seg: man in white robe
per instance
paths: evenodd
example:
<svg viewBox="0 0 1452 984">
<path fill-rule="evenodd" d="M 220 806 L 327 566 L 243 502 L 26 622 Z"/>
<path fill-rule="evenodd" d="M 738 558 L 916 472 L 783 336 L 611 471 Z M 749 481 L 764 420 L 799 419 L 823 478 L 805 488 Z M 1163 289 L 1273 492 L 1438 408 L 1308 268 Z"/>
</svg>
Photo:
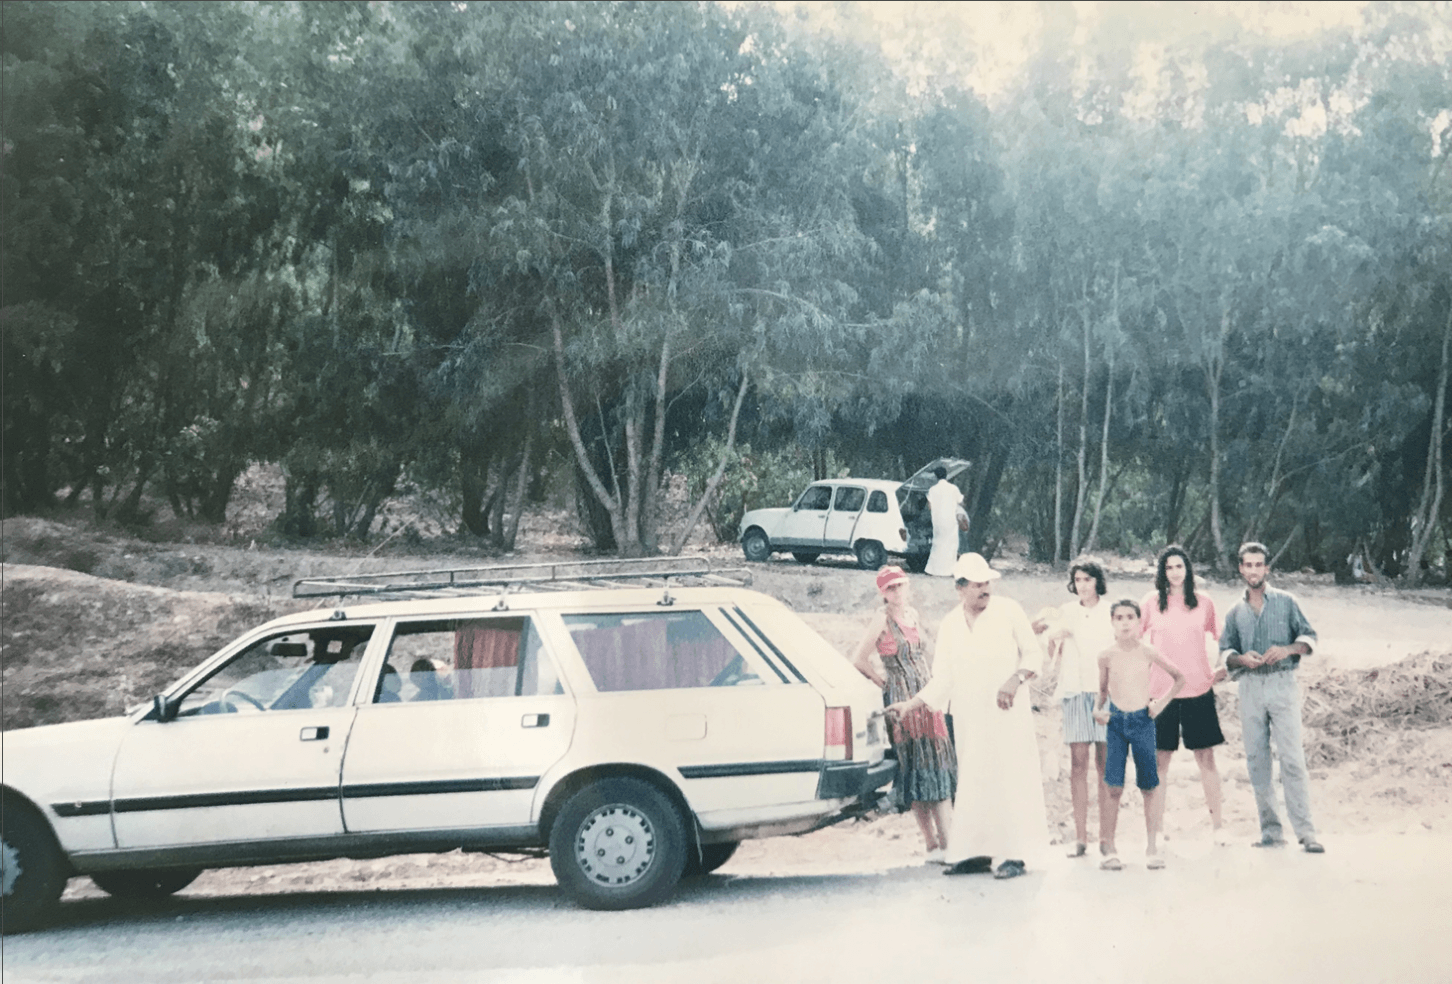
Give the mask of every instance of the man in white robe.
<svg viewBox="0 0 1452 984">
<path fill-rule="evenodd" d="M 957 559 L 959 539 L 958 513 L 963 501 L 963 494 L 958 487 L 947 481 L 945 467 L 939 466 L 933 470 L 938 480 L 928 491 L 926 496 L 930 512 L 933 534 L 931 549 L 925 570 L 927 574 L 934 576 L 949 576 Z"/>
<path fill-rule="evenodd" d="M 962 604 L 944 618 L 938 630 L 932 680 L 913 699 L 889 706 L 888 714 L 905 713 L 921 705 L 952 711 L 959 767 L 958 792 L 947 849 L 948 875 L 993 871 L 997 878 L 1012 878 L 1024 873 L 1028 860 L 1039 858 L 1049 841 L 1036 735 L 1025 683 L 1034 676 L 1043 654 L 1025 612 L 1014 600 L 992 597 L 992 582 L 1000 577 L 977 552 L 961 556 L 952 571 Z"/>
</svg>

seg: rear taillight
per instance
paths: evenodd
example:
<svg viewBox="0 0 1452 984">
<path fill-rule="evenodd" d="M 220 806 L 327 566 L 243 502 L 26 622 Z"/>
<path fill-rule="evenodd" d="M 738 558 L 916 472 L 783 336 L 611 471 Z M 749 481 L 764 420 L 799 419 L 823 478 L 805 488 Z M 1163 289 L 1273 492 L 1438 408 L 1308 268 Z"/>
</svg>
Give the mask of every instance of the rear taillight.
<svg viewBox="0 0 1452 984">
<path fill-rule="evenodd" d="M 851 707 L 830 707 L 826 709 L 824 742 L 825 746 L 825 758 L 829 760 L 849 760 L 853 758 L 853 740 Z"/>
</svg>

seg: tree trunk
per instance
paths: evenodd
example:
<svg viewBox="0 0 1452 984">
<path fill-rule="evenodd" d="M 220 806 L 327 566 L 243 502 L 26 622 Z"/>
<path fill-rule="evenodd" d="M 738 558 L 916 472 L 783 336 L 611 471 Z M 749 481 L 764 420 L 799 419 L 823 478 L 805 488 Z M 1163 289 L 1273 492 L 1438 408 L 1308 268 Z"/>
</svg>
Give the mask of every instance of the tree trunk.
<svg viewBox="0 0 1452 984">
<path fill-rule="evenodd" d="M 510 521 L 501 538 L 501 547 L 506 551 L 513 551 L 516 545 L 518 530 L 531 474 L 532 462 L 532 455 L 535 433 L 532 425 L 526 432 L 523 451 L 516 486 L 515 502 Z"/>
<path fill-rule="evenodd" d="M 748 374 L 743 372 L 728 427 L 727 440 L 716 469 L 708 481 L 702 494 L 698 499 L 689 514 L 683 528 L 672 545 L 671 554 L 676 556 L 680 554 L 708 504 L 714 495 L 722 480 L 734 447 L 739 416 L 749 384 Z"/>
<path fill-rule="evenodd" d="M 1108 443 L 1112 407 L 1113 377 L 1114 364 L 1111 357 L 1108 363 L 1101 440 L 1100 470 L 1098 488 L 1094 504 L 1091 525 L 1085 544 L 1081 552 L 1089 552 L 1093 550 L 1096 542 L 1099 523 L 1108 483 Z"/>
<path fill-rule="evenodd" d="M 1404 576 L 1408 584 L 1415 587 L 1421 583 L 1421 561 L 1439 524 L 1441 504 L 1444 493 L 1443 457 L 1445 401 L 1449 378 L 1449 349 L 1452 345 L 1452 303 L 1449 303 L 1447 322 L 1444 330 L 1429 441 L 1428 456 L 1421 499 L 1412 524 L 1412 541 L 1408 554 L 1408 566 Z"/>
<path fill-rule="evenodd" d="M 483 537 L 489 534 L 488 516 L 484 504 L 489 468 L 492 456 L 488 451 L 481 451 L 477 458 L 466 449 L 461 450 L 460 475 L 462 501 L 461 510 L 461 520 L 465 528 L 473 535 Z"/>
<path fill-rule="evenodd" d="M 584 476 L 590 490 L 609 516 L 612 536 L 619 551 L 626 556 L 637 556 L 639 551 L 638 539 L 627 529 L 624 512 L 619 498 L 610 494 L 592 463 L 580 432 L 579 425 L 569 390 L 564 361 L 563 333 L 558 314 L 550 311 L 558 387 L 561 400 L 562 414 L 580 473 Z"/>
<path fill-rule="evenodd" d="M 1210 503 L 1209 522 L 1214 551 L 1212 569 L 1219 570 L 1225 564 L 1227 557 L 1221 520 L 1220 495 L 1220 471 L 1219 422 L 1221 387 L 1225 358 L 1225 344 L 1230 332 L 1231 318 L 1228 300 L 1222 297 L 1221 323 L 1218 345 L 1207 366 L 1206 380 L 1210 405 L 1209 435 L 1210 441 Z"/>
<path fill-rule="evenodd" d="M 317 531 L 315 507 L 321 482 L 318 473 L 310 471 L 285 472 L 284 508 L 280 523 L 284 534 L 300 537 L 313 537 Z"/>
<path fill-rule="evenodd" d="M 1089 324 L 1087 312 L 1081 312 L 1084 366 L 1081 393 L 1081 408 L 1079 434 L 1080 438 L 1077 456 L 1077 481 L 1076 498 L 1069 545 L 1071 556 L 1077 556 L 1080 551 L 1080 529 L 1087 492 L 1087 427 L 1091 365 Z"/>
<path fill-rule="evenodd" d="M 1056 441 L 1053 533 L 1053 564 L 1068 559 L 1063 557 L 1063 476 L 1062 459 L 1064 443 L 1064 393 L 1063 388 L 1064 366 L 1061 358 L 1059 363 L 1056 396 Z"/>
<path fill-rule="evenodd" d="M 641 540 L 646 552 L 653 554 L 658 551 L 658 536 L 659 504 L 667 403 L 667 386 L 671 347 L 668 333 L 662 344 L 654 398 L 655 409 L 654 424 L 650 454 L 644 484 L 645 501 L 641 505 Z"/>
<path fill-rule="evenodd" d="M 1210 498 L 1209 525 L 1214 551 L 1213 569 L 1218 569 L 1222 566 L 1225 550 L 1221 521 L 1219 475 L 1220 477 L 1220 455 L 1218 437 L 1218 426 L 1220 397 L 1218 369 L 1209 379 L 1209 392 L 1211 408 L 1209 423 L 1210 435 Z"/>
<path fill-rule="evenodd" d="M 998 486 L 1008 458 L 1008 448 L 990 447 L 987 456 L 987 466 L 977 493 L 970 516 L 969 550 L 981 553 L 986 542 L 989 525 L 987 521 L 995 498 Z"/>
<path fill-rule="evenodd" d="M 1170 495 L 1166 516 L 1166 543 L 1178 543 L 1178 533 L 1188 480 L 1189 466 L 1185 457 L 1181 456 L 1175 461 Z"/>
</svg>

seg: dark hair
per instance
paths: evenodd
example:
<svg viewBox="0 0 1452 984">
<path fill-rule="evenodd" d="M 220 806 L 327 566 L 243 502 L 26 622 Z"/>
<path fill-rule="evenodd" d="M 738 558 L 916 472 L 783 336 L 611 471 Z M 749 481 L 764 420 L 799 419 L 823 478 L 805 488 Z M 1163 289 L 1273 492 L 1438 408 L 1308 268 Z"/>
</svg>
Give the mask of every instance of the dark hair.
<svg viewBox="0 0 1452 984">
<path fill-rule="evenodd" d="M 1077 594 L 1075 583 L 1075 573 L 1082 571 L 1095 579 L 1096 585 L 1096 591 L 1099 596 L 1104 596 L 1107 592 L 1105 573 L 1101 565 L 1094 559 L 1090 557 L 1082 557 L 1077 559 L 1070 565 L 1069 572 L 1068 591 L 1072 594 Z"/>
<path fill-rule="evenodd" d="M 1257 541 L 1248 541 L 1240 545 L 1237 552 L 1237 557 L 1238 563 L 1242 563 L 1247 553 L 1259 553 L 1268 561 L 1270 556 L 1268 550 L 1264 544 Z"/>
<path fill-rule="evenodd" d="M 1183 595 L 1186 608 L 1193 609 L 1197 607 L 1198 601 L 1194 587 L 1194 576 L 1192 562 L 1183 547 L 1172 543 L 1158 554 L 1155 584 L 1158 594 L 1158 607 L 1161 612 L 1166 611 L 1168 603 L 1169 584 L 1166 573 L 1166 563 L 1169 557 L 1176 556 L 1182 558 L 1186 571 L 1186 575 L 1183 585 Z"/>
<path fill-rule="evenodd" d="M 1139 605 L 1134 601 L 1125 597 L 1114 603 L 1110 609 L 1110 617 L 1112 619 L 1116 611 L 1124 606 L 1134 611 L 1137 618 L 1141 617 L 1142 614 Z"/>
<path fill-rule="evenodd" d="M 943 465 L 934 466 L 933 473 L 936 478 L 942 480 L 947 478 L 947 470 Z"/>
</svg>

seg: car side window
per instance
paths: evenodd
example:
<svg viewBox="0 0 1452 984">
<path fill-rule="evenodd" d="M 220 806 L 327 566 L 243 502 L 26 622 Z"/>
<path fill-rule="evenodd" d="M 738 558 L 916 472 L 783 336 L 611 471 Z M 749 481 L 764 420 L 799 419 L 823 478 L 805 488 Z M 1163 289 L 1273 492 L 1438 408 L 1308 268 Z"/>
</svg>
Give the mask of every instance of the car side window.
<svg viewBox="0 0 1452 984">
<path fill-rule="evenodd" d="M 877 490 L 872 492 L 868 499 L 867 506 L 867 511 L 871 513 L 886 513 L 888 510 L 888 501 L 885 492 L 881 490 Z"/>
<path fill-rule="evenodd" d="M 374 704 L 562 694 L 564 688 L 529 616 L 512 616 L 492 618 L 454 619 L 405 622 L 397 626 L 372 697 Z"/>
<path fill-rule="evenodd" d="M 860 487 L 842 486 L 837 490 L 833 507 L 835 511 L 844 512 L 857 512 L 861 510 L 866 496 L 865 489 Z"/>
<path fill-rule="evenodd" d="M 343 706 L 348 699 L 373 627 L 369 624 L 293 631 L 267 637 L 248 647 L 209 676 L 184 696 L 177 709 L 177 718 L 208 714 L 306 709 Z"/>
<path fill-rule="evenodd" d="M 666 689 L 720 687 L 763 684 L 762 678 L 701 611 L 679 611 L 562 616 L 597 689 L 602 692 L 635 691 Z"/>
<path fill-rule="evenodd" d="M 831 502 L 832 490 L 830 486 L 811 486 L 804 492 L 799 500 L 796 508 L 800 510 L 827 510 Z"/>
</svg>

